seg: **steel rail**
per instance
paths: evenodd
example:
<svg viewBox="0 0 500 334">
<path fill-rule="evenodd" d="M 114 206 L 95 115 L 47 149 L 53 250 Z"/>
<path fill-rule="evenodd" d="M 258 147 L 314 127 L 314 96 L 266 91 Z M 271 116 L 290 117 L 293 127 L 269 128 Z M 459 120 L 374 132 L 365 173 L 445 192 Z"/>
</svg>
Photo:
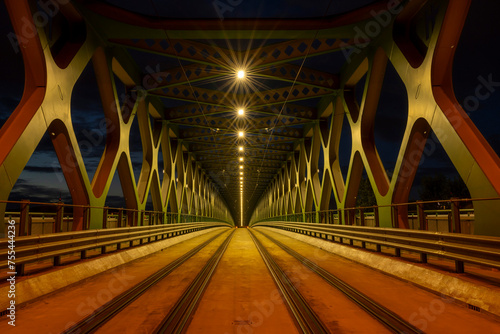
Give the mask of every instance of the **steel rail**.
<svg viewBox="0 0 500 334">
<path fill-rule="evenodd" d="M 155 329 L 152 333 L 181 333 L 189 322 L 192 314 L 196 308 L 218 264 L 229 244 L 234 234 L 234 229 L 208 261 L 173 307 L 169 313 Z"/>
<path fill-rule="evenodd" d="M 299 293 L 294 285 L 284 272 L 275 261 L 259 240 L 258 240 L 249 229 L 250 235 L 256 246 L 281 293 L 287 304 L 289 309 L 303 333 L 309 333 L 313 334 L 326 333 L 330 332 L 322 322 L 301 294 Z"/>
<path fill-rule="evenodd" d="M 336 288 L 352 301 L 394 333 L 424 333 L 418 329 L 408 322 L 404 320 L 396 314 L 383 306 L 337 277 L 324 269 L 284 244 L 261 231 L 257 231 L 299 261 L 313 272 L 321 277 L 332 286 Z"/>
<path fill-rule="evenodd" d="M 149 289 L 167 276 L 173 271 L 206 246 L 226 232 L 226 230 L 214 236 L 173 261 L 135 286 L 119 295 L 99 308 L 92 314 L 83 319 L 64 332 L 68 334 L 93 333 L 100 327 L 126 307 L 142 295 Z"/>
</svg>

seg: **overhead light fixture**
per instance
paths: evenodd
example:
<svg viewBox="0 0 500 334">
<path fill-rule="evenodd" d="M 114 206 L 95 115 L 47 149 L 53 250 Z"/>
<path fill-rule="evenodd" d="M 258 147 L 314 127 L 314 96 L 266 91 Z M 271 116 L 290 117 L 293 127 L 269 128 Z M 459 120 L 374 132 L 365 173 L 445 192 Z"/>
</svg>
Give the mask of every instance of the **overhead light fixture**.
<svg viewBox="0 0 500 334">
<path fill-rule="evenodd" d="M 240 172 L 240 175 L 243 175 L 243 172 Z"/>
<path fill-rule="evenodd" d="M 239 165 L 241 166 L 238 168 L 243 169 L 243 165 Z"/>
<path fill-rule="evenodd" d="M 244 137 L 244 132 L 243 131 L 239 131 L 238 134 L 239 137 Z"/>
<path fill-rule="evenodd" d="M 245 112 L 244 109 L 239 109 L 238 112 L 239 115 L 244 115 Z"/>
<path fill-rule="evenodd" d="M 239 151 L 243 151 L 244 150 L 243 146 L 239 146 Z"/>
<path fill-rule="evenodd" d="M 246 74 L 244 70 L 239 70 L 237 73 L 237 77 L 238 79 L 242 79 L 245 78 Z"/>
<path fill-rule="evenodd" d="M 242 157 L 240 157 L 239 160 L 242 161 L 245 159 Z"/>
</svg>

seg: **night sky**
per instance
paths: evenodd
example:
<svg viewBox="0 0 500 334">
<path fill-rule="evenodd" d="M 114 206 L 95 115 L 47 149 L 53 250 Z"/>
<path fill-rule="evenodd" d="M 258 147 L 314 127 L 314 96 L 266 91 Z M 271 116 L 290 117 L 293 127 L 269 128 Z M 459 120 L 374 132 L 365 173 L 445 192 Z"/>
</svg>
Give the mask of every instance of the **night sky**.
<svg viewBox="0 0 500 334">
<path fill-rule="evenodd" d="M 462 36 L 458 46 L 454 64 L 453 80 L 457 99 L 461 103 L 469 96 L 473 95 L 481 77 L 486 78 L 491 76 L 493 81 L 500 82 L 500 50 L 498 33 L 500 29 L 500 2 L 493 0 L 476 1 L 472 4 Z M 16 200 L 28 198 L 33 201 L 54 202 L 60 198 L 67 203 L 72 203 L 50 139 L 45 135 L 17 182 L 9 199 Z M 375 141 L 385 169 L 391 172 L 394 167 L 407 118 L 405 89 L 392 66 L 389 63 L 375 125 Z M 96 141 L 90 148 L 82 148 L 87 170 L 91 180 L 104 149 L 105 133 L 99 129 L 99 122 L 104 117 L 91 63 L 76 85 L 72 98 L 72 113 L 73 123 L 78 139 L 83 141 L 90 133 Z M 262 0 L 258 1 L 242 0 L 240 4 L 224 14 L 224 18 L 263 17 L 288 18 L 299 17 L 319 17 L 344 12 L 371 2 L 367 0 L 346 0 L 320 1 L 278 1 Z M 0 48 L 1 52 L 0 73 L 0 127 L 4 123 L 21 99 L 24 81 L 23 61 L 20 54 L 16 54 L 6 36 L 12 29 L 3 1 L 0 5 Z M 217 17 L 212 1 L 200 1 L 190 0 L 161 2 L 112 0 L 107 2 L 146 14 L 180 18 L 193 17 Z M 477 109 L 465 108 L 473 121 L 496 152 L 500 154 L 500 85 L 488 99 L 481 101 Z M 419 181 L 423 175 L 443 174 L 453 178 L 458 175 L 446 154 L 439 146 L 436 151 L 425 159 L 419 168 L 410 199 L 417 199 Z M 343 55 L 338 53 L 319 59 L 312 58 L 306 59 L 305 66 L 335 73 L 341 68 Z M 135 177 L 137 181 L 140 172 L 142 153 L 137 124 L 135 123 L 130 138 Z M 116 173 L 106 204 L 115 207 L 124 207 L 119 181 Z M 348 130 L 345 126 L 342 134 L 340 163 L 345 174 L 349 160 L 350 147 Z M 149 59 L 132 52 L 140 67 L 144 68 L 148 64 L 158 64 L 158 59 Z M 175 61 L 162 59 L 161 70 L 176 66 Z"/>
</svg>

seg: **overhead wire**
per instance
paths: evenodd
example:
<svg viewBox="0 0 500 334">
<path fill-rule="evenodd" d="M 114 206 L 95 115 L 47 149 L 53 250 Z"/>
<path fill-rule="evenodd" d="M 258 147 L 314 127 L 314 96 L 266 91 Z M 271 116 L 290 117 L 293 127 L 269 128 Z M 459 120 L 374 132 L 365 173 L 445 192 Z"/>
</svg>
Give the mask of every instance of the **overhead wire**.
<svg viewBox="0 0 500 334">
<path fill-rule="evenodd" d="M 210 129 L 210 134 L 213 139 L 213 143 L 216 144 L 217 140 L 216 136 L 218 133 L 217 128 L 214 128 L 209 125 L 210 124 L 202 106 L 198 99 L 198 97 L 192 84 L 182 63 L 176 48 L 173 48 L 175 55 L 177 61 L 190 88 L 192 94 L 207 125 Z M 170 37 L 166 29 L 161 29 L 163 32 L 169 45 L 173 45 L 171 41 Z M 158 9 L 153 0 L 149 0 L 149 1 L 153 8 L 156 13 L 159 13 Z M 217 184 L 216 182 L 213 183 Z M 216 132 L 216 134 L 213 133 Z"/>
<path fill-rule="evenodd" d="M 311 42 L 308 47 L 300 66 L 297 72 L 291 87 L 279 112 L 277 116 L 275 116 L 277 121 L 273 123 L 273 125 L 270 129 L 268 138 L 265 149 L 264 154 L 261 160 L 261 168 L 263 167 L 265 158 L 270 145 L 271 139 L 275 129 L 276 125 L 284 111 L 290 95 L 292 91 L 295 86 L 303 67 L 312 47 L 312 45 L 316 39 L 320 29 L 317 29 Z M 254 195 L 257 188 L 260 177 L 260 172 L 257 178 L 256 185 L 250 197 L 250 201 Z M 327 14 L 333 1 L 334 0 L 330 0 L 326 9 L 322 17 L 325 17 Z"/>
<path fill-rule="evenodd" d="M 313 44 L 316 39 L 320 29 L 317 29 L 310 43 L 304 56 L 287 95 L 278 114 L 274 117 L 276 120 L 268 130 L 268 136 L 264 151 L 258 171 L 257 180 L 251 195 L 247 202 L 251 202 L 252 199 L 257 189 L 260 178 L 260 171 L 264 165 L 266 156 L 269 150 L 269 147 L 277 124 L 286 107 L 290 96 L 298 80 L 300 74 L 308 57 Z M 214 134 L 215 129 L 208 124 L 210 124 L 206 115 L 193 86 L 189 78 L 183 65 L 177 50 L 174 48 L 175 57 L 197 104 L 205 122 L 210 129 L 210 135 L 212 136 L 214 144 L 217 144 L 217 134 L 219 133 Z M 166 39 L 170 45 L 172 45 L 172 41 L 166 29 L 161 29 L 164 34 Z M 326 16 L 332 4 L 333 0 L 330 0 L 326 8 L 322 17 Z M 148 0 L 156 13 L 159 13 L 158 9 L 153 0 Z M 226 149 L 226 153 L 233 148 L 229 147 Z M 249 210 L 249 206 L 247 206 L 247 211 Z M 234 51 L 230 49 L 229 52 Z M 227 185 L 223 184 L 227 187 Z"/>
</svg>

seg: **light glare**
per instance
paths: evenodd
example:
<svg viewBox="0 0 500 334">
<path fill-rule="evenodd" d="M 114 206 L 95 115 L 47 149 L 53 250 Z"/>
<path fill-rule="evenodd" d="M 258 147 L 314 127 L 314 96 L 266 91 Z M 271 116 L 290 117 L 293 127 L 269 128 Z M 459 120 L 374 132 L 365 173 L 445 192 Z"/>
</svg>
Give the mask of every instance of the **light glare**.
<svg viewBox="0 0 500 334">
<path fill-rule="evenodd" d="M 238 80 L 239 79 L 243 79 L 245 76 L 245 71 L 243 70 L 239 70 L 237 73 Z"/>
</svg>

